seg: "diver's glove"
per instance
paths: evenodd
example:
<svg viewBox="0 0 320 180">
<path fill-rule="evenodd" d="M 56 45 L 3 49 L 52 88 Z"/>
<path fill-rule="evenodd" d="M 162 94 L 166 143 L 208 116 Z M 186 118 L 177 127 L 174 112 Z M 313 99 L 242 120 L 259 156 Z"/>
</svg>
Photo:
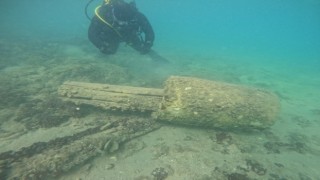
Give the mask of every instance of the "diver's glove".
<svg viewBox="0 0 320 180">
<path fill-rule="evenodd" d="M 144 42 L 143 46 L 141 48 L 140 52 L 141 54 L 145 54 L 149 52 L 153 44 L 151 41 L 148 41 Z"/>
</svg>

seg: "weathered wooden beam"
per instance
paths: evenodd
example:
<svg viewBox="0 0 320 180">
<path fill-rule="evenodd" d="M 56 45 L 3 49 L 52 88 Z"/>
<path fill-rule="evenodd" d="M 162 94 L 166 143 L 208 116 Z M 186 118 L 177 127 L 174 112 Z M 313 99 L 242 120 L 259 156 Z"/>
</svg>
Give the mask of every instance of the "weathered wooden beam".
<svg viewBox="0 0 320 180">
<path fill-rule="evenodd" d="M 76 82 L 68 81 L 63 84 L 59 89 L 59 95 L 73 102 L 78 105 L 85 104 L 94 106 L 109 110 L 132 111 L 146 112 L 157 111 L 159 108 L 160 103 L 163 97 L 163 90 L 161 89 L 123 86 L 104 84 L 90 83 Z"/>
</svg>

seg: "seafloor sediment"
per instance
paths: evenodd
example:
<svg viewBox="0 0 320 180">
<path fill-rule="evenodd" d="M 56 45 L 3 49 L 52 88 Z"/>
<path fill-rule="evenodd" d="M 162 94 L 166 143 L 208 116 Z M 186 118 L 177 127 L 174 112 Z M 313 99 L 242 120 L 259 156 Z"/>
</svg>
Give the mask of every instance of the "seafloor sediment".
<svg viewBox="0 0 320 180">
<path fill-rule="evenodd" d="M 180 55 L 173 53 L 163 54 L 171 61 L 168 63 L 154 62 L 152 57 L 139 55 L 127 47 L 121 47 L 118 54 L 111 56 L 102 56 L 84 40 L 42 41 L 15 39 L 0 39 L 0 179 L 24 178 L 29 179 L 105 179 L 195 179 L 199 180 L 210 179 L 302 179 L 306 180 L 319 178 L 320 138 L 318 134 L 320 113 L 318 92 L 316 87 L 320 84 L 319 80 L 309 78 L 305 76 L 292 78 L 283 75 L 282 67 L 262 67 L 250 65 L 226 59 Z M 104 111 L 87 106 L 80 106 L 62 101 L 58 97 L 57 88 L 66 80 L 159 88 L 169 75 L 178 75 L 191 76 L 253 86 L 267 89 L 276 93 L 281 99 L 281 113 L 275 125 L 265 130 L 234 131 L 175 126 L 155 122 L 146 114 Z"/>
</svg>

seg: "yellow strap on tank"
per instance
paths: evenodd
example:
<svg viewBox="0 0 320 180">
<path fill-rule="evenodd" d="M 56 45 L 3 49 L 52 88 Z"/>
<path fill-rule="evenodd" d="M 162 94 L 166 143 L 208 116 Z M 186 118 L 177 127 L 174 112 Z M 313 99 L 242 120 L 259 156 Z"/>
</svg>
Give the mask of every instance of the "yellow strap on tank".
<svg viewBox="0 0 320 180">
<path fill-rule="evenodd" d="M 116 32 L 119 36 L 119 37 L 123 37 L 122 36 L 119 31 L 116 30 L 112 25 L 102 18 L 99 14 L 99 10 L 101 6 L 99 6 L 95 8 L 95 14 L 101 21 L 107 25 Z M 108 1 L 110 0 L 105 0 Z"/>
</svg>

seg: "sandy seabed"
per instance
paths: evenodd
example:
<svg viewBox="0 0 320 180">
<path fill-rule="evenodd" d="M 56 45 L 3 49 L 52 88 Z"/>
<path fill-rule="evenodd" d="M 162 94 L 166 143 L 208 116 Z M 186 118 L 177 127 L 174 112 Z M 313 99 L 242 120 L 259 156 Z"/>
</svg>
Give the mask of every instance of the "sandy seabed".
<svg viewBox="0 0 320 180">
<path fill-rule="evenodd" d="M 306 69 L 289 66 L 282 62 L 262 65 L 251 60 L 236 60 L 226 57 L 204 57 L 200 55 L 188 55 L 171 52 L 157 52 L 170 62 L 157 62 L 157 57 L 139 54 L 123 45 L 116 55 L 108 56 L 102 55 L 85 40 L 45 41 L 12 40 L 0 39 L 0 171 L 1 179 L 11 179 L 15 177 L 29 179 L 95 179 L 136 180 L 189 179 L 196 180 L 219 179 L 239 180 L 248 179 L 262 179 L 281 180 L 288 179 L 314 180 L 319 179 L 320 159 L 320 98 L 319 89 L 320 85 L 319 72 L 311 72 Z M 76 81 L 160 88 L 170 75 L 182 75 L 246 85 L 271 90 L 279 96 L 281 103 L 281 112 L 275 125 L 266 130 L 232 131 L 178 126 L 153 122 L 150 117 L 143 115 L 109 112 L 89 107 L 79 107 L 71 103 L 62 102 L 58 97 L 57 90 L 62 83 L 69 80 Z M 100 139 L 102 143 L 94 141 Z"/>
</svg>

